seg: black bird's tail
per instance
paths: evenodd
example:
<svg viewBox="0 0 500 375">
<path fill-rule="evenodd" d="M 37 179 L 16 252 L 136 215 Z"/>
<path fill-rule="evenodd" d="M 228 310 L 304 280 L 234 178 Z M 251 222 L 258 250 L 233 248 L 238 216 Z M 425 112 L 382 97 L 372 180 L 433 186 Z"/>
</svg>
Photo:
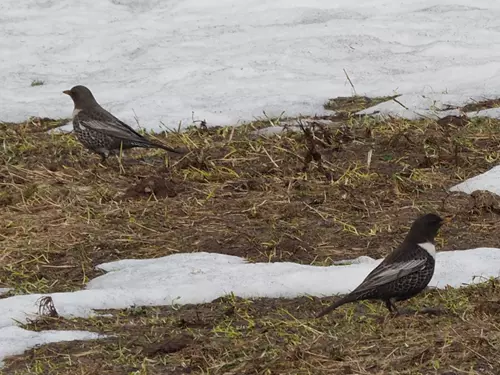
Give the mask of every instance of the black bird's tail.
<svg viewBox="0 0 500 375">
<path fill-rule="evenodd" d="M 316 318 L 319 318 L 329 313 L 344 304 L 356 301 L 358 296 L 348 295 L 344 297 L 335 302 L 331 305 L 316 315 Z"/>
</svg>

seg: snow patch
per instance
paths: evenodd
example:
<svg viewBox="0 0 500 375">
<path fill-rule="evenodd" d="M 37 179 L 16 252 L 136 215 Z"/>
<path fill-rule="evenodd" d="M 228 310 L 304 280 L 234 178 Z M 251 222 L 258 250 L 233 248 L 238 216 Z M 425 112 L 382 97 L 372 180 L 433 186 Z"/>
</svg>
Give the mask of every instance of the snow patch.
<svg viewBox="0 0 500 375">
<path fill-rule="evenodd" d="M 466 180 L 450 188 L 450 191 L 458 191 L 463 192 L 469 194 L 477 190 L 486 190 L 498 195 L 500 195 L 500 166 L 497 166 L 484 173 Z"/>
<path fill-rule="evenodd" d="M 137 117 L 141 126 L 149 129 L 176 128 L 180 120 L 185 126 L 191 124 L 193 111 L 195 119 L 206 119 L 209 125 L 236 124 L 262 116 L 262 110 L 271 117 L 280 115 L 283 110 L 287 116 L 326 114 L 323 105 L 329 98 L 354 94 L 343 71 L 345 67 L 359 95 L 376 96 L 403 94 L 400 99 L 408 109 L 390 104 L 378 106 L 379 113 L 398 114 L 407 117 L 432 113 L 437 102 L 461 102 L 500 91 L 500 3 L 484 0 L 476 0 L 473 7 L 464 0 L 437 1 L 389 0 L 300 0 L 184 1 L 90 0 L 62 0 L 58 1 L 2 0 L 0 16 L 0 67 L 0 121 L 23 121 L 29 116 L 57 118 L 72 116 L 73 102 L 61 92 L 77 84 L 88 85 L 101 105 L 129 124 L 135 127 Z M 34 80 L 43 81 L 43 85 L 30 86 Z"/>
</svg>

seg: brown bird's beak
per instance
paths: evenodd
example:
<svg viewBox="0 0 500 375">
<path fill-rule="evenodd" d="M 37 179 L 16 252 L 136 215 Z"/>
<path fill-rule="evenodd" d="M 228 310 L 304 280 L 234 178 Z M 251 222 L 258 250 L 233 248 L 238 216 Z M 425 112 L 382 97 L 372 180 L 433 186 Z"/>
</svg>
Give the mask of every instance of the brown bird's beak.
<svg viewBox="0 0 500 375">
<path fill-rule="evenodd" d="M 69 90 L 64 90 L 63 93 L 67 95 L 71 96 L 71 91 Z"/>
</svg>

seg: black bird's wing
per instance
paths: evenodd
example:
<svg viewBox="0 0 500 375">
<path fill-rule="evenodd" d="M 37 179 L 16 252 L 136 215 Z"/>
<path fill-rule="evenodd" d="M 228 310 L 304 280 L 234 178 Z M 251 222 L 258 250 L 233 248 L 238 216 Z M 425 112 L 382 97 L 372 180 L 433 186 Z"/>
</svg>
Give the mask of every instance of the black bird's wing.
<svg viewBox="0 0 500 375">
<path fill-rule="evenodd" d="M 427 260 L 423 258 L 419 259 L 414 259 L 386 264 L 382 263 L 371 272 L 365 279 L 351 294 L 363 294 L 363 293 L 377 288 L 383 285 L 386 285 L 396 280 L 420 270 L 426 265 Z"/>
<path fill-rule="evenodd" d="M 360 294 L 391 282 L 410 274 L 418 271 L 425 266 L 427 259 L 424 257 L 416 256 L 420 251 L 419 245 L 416 243 L 411 243 L 405 240 L 403 243 L 385 258 L 365 279 L 357 288 L 349 294 Z"/>
<path fill-rule="evenodd" d="M 412 257 L 416 252 L 418 244 L 411 244 L 405 241 L 401 245 L 390 254 L 374 269 L 370 273 L 358 287 L 345 296 L 322 311 L 316 316 L 318 318 L 327 314 L 343 304 L 362 299 L 369 295 L 379 287 L 390 283 L 396 280 L 419 270 L 426 265 L 427 260 L 423 257 Z"/>
</svg>

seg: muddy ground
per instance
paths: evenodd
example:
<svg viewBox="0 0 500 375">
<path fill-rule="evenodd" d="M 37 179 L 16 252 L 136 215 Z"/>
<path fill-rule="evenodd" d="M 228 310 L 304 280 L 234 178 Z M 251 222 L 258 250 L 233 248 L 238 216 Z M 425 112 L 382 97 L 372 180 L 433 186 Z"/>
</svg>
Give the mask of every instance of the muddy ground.
<svg viewBox="0 0 500 375">
<path fill-rule="evenodd" d="M 337 260 L 362 256 L 383 257 L 402 240 L 414 218 L 428 212 L 454 216 L 452 222 L 442 229 L 437 239 L 438 251 L 457 250 L 485 246 L 498 247 L 500 197 L 486 192 L 449 193 L 449 187 L 499 164 L 500 120 L 453 118 L 443 121 L 363 118 L 346 112 L 336 116 L 304 119 L 305 131 L 295 128 L 273 135 L 257 135 L 255 131 L 272 125 L 297 124 L 297 119 L 260 121 L 238 127 L 192 127 L 186 132 L 155 135 L 158 140 L 187 151 L 184 156 L 167 155 L 161 150 L 135 150 L 101 165 L 98 157 L 85 151 L 71 134 L 47 134 L 46 129 L 60 125 L 60 121 L 34 119 L 22 124 L 1 124 L 2 151 L 0 155 L 0 287 L 14 287 L 8 295 L 81 290 L 87 281 L 103 273 L 94 268 L 100 263 L 127 258 L 149 258 L 184 252 L 206 251 L 240 256 L 256 262 L 288 261 L 325 266 Z M 7 374 L 500 374 L 500 284 L 492 282 L 460 289 L 430 290 L 402 305 L 417 310 L 425 306 L 441 306 L 446 312 L 436 316 L 420 314 L 392 318 L 378 302 L 346 305 L 322 320 L 312 316 L 333 298 L 264 299 L 246 300 L 231 295 L 204 305 L 173 307 L 132 307 L 125 311 L 106 311 L 112 315 L 84 320 L 45 316 L 27 326 L 31 329 L 81 329 L 115 335 L 104 340 L 45 345 L 7 360 L 2 371 Z"/>
</svg>

